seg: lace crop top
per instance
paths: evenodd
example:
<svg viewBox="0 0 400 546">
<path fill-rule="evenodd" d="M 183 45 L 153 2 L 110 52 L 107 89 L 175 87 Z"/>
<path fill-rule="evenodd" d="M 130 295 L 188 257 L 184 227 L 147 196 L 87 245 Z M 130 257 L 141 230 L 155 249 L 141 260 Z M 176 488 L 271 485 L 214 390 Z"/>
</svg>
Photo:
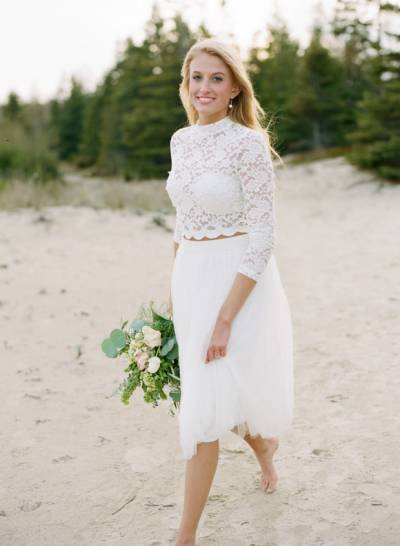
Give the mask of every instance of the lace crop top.
<svg viewBox="0 0 400 546">
<path fill-rule="evenodd" d="M 265 269 L 274 247 L 274 235 L 275 215 L 273 201 L 275 186 L 275 179 L 269 150 L 262 134 L 258 131 L 236 122 L 227 116 L 216 122 L 204 125 L 196 124 L 178 129 L 172 136 L 170 141 L 171 167 L 165 188 L 176 211 L 176 219 L 173 240 L 179 243 L 183 235 L 200 239 L 204 237 L 215 238 L 219 235 L 231 235 L 238 231 L 249 233 L 249 244 L 244 253 L 237 271 L 257 281 Z"/>
</svg>

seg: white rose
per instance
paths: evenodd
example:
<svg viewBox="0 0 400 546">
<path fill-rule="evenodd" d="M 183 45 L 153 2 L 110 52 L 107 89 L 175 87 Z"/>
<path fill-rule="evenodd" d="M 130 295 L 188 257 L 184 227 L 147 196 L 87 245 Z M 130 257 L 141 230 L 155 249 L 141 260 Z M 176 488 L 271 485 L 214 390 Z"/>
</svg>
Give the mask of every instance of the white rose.
<svg viewBox="0 0 400 546">
<path fill-rule="evenodd" d="M 153 373 L 157 372 L 160 366 L 160 358 L 156 356 L 152 356 L 154 357 L 149 358 L 148 363 L 148 369 L 147 367 L 148 372 Z"/>
<path fill-rule="evenodd" d="M 142 331 L 144 335 L 144 341 L 148 346 L 153 348 L 154 347 L 161 345 L 161 334 L 159 331 L 155 330 L 147 325 L 142 326 Z"/>
</svg>

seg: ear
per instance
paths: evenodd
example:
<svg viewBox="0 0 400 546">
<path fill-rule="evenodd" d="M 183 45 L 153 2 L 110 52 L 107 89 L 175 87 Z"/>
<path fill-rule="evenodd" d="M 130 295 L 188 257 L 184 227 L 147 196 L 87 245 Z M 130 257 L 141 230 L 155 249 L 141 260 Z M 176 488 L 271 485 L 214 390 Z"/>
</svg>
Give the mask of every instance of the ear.
<svg viewBox="0 0 400 546">
<path fill-rule="evenodd" d="M 239 86 L 238 85 L 234 85 L 232 88 L 232 93 L 233 91 L 234 95 L 232 98 L 236 98 L 237 94 L 238 96 L 241 90 Z"/>
</svg>

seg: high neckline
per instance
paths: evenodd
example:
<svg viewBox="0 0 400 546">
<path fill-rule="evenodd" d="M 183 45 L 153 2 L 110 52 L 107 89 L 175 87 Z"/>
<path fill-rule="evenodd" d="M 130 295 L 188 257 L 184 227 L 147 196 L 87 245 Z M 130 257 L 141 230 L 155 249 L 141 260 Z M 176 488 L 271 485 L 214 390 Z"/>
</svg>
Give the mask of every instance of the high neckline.
<svg viewBox="0 0 400 546">
<path fill-rule="evenodd" d="M 229 115 L 226 115 L 226 116 L 215 122 L 210 123 L 206 124 L 200 124 L 197 122 L 193 125 L 199 130 L 204 131 L 208 131 L 216 129 L 218 129 L 226 124 L 230 121 L 230 119 Z"/>
</svg>

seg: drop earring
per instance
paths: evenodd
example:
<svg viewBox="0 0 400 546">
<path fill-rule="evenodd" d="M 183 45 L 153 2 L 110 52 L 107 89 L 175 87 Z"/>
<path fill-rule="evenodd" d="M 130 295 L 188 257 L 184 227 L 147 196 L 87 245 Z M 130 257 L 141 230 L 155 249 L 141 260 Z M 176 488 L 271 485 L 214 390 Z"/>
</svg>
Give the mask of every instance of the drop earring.
<svg viewBox="0 0 400 546">
<path fill-rule="evenodd" d="M 229 110 L 230 109 L 233 107 L 232 103 L 232 99 L 231 97 L 230 102 L 228 106 Z"/>
</svg>

